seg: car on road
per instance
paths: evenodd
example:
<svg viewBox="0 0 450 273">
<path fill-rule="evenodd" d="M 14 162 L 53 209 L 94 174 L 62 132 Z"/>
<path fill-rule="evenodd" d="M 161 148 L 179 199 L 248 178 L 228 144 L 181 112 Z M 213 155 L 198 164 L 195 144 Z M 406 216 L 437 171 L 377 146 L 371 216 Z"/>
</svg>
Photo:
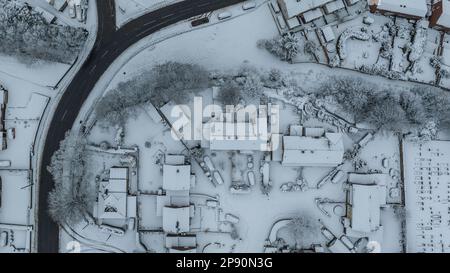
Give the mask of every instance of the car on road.
<svg viewBox="0 0 450 273">
<path fill-rule="evenodd" d="M 225 12 L 221 12 L 223 13 L 218 14 L 218 19 L 220 20 L 224 20 L 230 18 L 232 15 L 232 13 L 227 11 Z"/>
</svg>

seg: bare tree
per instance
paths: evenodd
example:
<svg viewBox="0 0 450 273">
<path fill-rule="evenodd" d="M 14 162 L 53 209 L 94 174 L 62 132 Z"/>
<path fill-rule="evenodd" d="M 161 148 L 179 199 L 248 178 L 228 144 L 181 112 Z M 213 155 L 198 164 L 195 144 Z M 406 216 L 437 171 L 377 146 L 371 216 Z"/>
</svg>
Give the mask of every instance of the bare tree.
<svg viewBox="0 0 450 273">
<path fill-rule="evenodd" d="M 218 95 L 218 101 L 219 101 L 224 105 L 232 105 L 234 106 L 238 104 L 240 100 L 241 96 L 241 91 L 239 87 L 234 81 L 230 80 L 227 80 L 222 86 Z"/>
<path fill-rule="evenodd" d="M 94 186 L 89 181 L 85 179 L 86 171 L 86 141 L 82 136 L 67 134 L 65 139 L 61 142 L 59 150 L 53 155 L 51 163 L 47 170 L 52 174 L 55 183 L 55 187 L 49 194 L 49 213 L 55 222 L 62 224 L 76 224 L 85 218 L 90 216 L 95 198 Z"/>
</svg>

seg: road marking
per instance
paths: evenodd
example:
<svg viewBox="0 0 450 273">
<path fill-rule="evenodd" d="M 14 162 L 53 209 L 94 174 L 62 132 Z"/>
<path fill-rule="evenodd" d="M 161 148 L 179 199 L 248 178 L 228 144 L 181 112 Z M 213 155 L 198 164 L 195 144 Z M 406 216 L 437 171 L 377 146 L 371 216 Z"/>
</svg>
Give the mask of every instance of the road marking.
<svg viewBox="0 0 450 273">
<path fill-rule="evenodd" d="M 166 15 L 160 18 L 166 18 L 171 17 L 176 14 L 172 13 L 167 15 Z"/>
<path fill-rule="evenodd" d="M 61 119 L 61 121 L 64 121 L 64 119 L 68 111 L 69 110 L 66 110 L 63 115 Z"/>
<path fill-rule="evenodd" d="M 90 69 L 89 74 L 93 74 L 91 73 L 96 69 L 96 65 L 95 65 Z"/>
<path fill-rule="evenodd" d="M 205 3 L 197 5 L 197 7 L 202 7 L 210 5 L 212 3 Z"/>
<path fill-rule="evenodd" d="M 104 58 L 109 52 L 109 50 L 108 50 L 103 54 L 102 54 L 101 58 Z"/>
<path fill-rule="evenodd" d="M 151 20 L 153 21 L 150 21 L 144 24 L 144 26 L 146 26 L 154 23 L 155 22 L 157 21 L 155 20 Z"/>
</svg>

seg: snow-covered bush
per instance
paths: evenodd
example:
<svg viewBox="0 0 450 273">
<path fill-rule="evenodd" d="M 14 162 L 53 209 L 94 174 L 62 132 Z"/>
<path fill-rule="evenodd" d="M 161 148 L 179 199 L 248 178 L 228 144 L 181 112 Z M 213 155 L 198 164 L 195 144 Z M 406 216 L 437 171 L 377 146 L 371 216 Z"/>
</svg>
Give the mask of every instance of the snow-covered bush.
<svg viewBox="0 0 450 273">
<path fill-rule="evenodd" d="M 347 54 L 346 43 L 348 39 L 355 39 L 363 41 L 369 41 L 371 37 L 368 33 L 351 29 L 346 29 L 340 36 L 338 40 L 337 47 L 338 53 L 341 60 L 345 60 L 347 56 Z"/>
<path fill-rule="evenodd" d="M 389 41 L 386 40 L 381 43 L 380 54 L 380 56 L 387 59 L 391 58 L 393 54 L 393 50 L 392 45 L 390 41 Z"/>
<path fill-rule="evenodd" d="M 428 30 L 426 26 L 423 21 L 418 21 L 416 24 L 416 28 L 415 28 L 413 41 L 411 45 L 410 46 L 410 52 L 408 56 L 408 60 L 411 62 L 415 62 L 419 60 L 422 56 L 424 52 L 427 39 L 427 36 Z"/>
<path fill-rule="evenodd" d="M 257 44 L 259 48 L 263 48 L 267 50 L 271 53 L 279 58 L 284 61 L 291 61 L 298 53 L 299 41 L 295 34 L 291 33 L 286 33 L 278 37 L 269 40 L 265 39 L 259 40 Z"/>
<path fill-rule="evenodd" d="M 8 55 L 18 55 L 23 61 L 32 62 L 36 59 L 41 59 L 49 61 L 65 63 L 70 63 L 74 60 L 81 50 L 87 38 L 88 34 L 85 29 L 51 24 L 47 23 L 41 14 L 35 11 L 25 4 L 14 0 L 0 0 L 0 53 Z"/>
<path fill-rule="evenodd" d="M 372 65 L 363 65 L 359 67 L 359 71 L 363 72 L 362 73 L 374 75 L 379 75 L 390 79 L 397 80 L 402 79 L 402 75 L 400 72 L 394 71 L 388 69 L 384 66 L 379 64 L 374 64 Z"/>
<path fill-rule="evenodd" d="M 319 48 L 317 44 L 313 41 L 311 40 L 307 40 L 304 45 L 304 51 L 305 53 L 315 57 L 316 59 L 316 55 L 319 50 Z"/>
</svg>

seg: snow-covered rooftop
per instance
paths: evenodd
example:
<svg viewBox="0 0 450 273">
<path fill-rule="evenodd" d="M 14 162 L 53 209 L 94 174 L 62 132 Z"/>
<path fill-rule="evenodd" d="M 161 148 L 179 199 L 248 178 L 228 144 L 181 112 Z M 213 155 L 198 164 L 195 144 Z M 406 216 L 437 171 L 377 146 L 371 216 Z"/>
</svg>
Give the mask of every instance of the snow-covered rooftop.
<svg viewBox="0 0 450 273">
<path fill-rule="evenodd" d="M 264 137 L 259 135 L 259 133 L 257 125 L 253 123 L 231 123 L 211 122 L 204 125 L 205 135 L 209 135 L 209 148 L 212 150 L 255 150 L 259 151 L 267 146 L 268 139 L 264 139 Z"/>
<path fill-rule="evenodd" d="M 278 0 L 278 2 L 283 11 L 288 19 L 299 15 L 308 11 L 324 5 L 329 2 L 334 1 L 332 0 Z"/>
<path fill-rule="evenodd" d="M 164 165 L 163 170 L 163 189 L 171 191 L 187 191 L 190 189 L 191 175 L 191 166 L 189 165 L 176 166 L 172 165 Z"/>
<path fill-rule="evenodd" d="M 450 28 L 450 0 L 442 0 L 442 13 L 437 22 L 437 24 L 446 28 Z"/>
<path fill-rule="evenodd" d="M 103 219 L 125 219 L 127 211 L 127 194 L 123 192 L 115 192 L 111 193 L 106 194 L 108 195 L 103 195 L 99 197 L 98 206 L 99 210 L 98 211 L 98 218 Z"/>
<path fill-rule="evenodd" d="M 322 10 L 319 8 L 318 8 L 306 12 L 302 15 L 304 19 L 305 23 L 310 22 L 314 20 L 323 16 Z"/>
<path fill-rule="evenodd" d="M 384 203 L 382 194 L 381 187 L 377 185 L 363 185 L 353 184 L 351 189 L 352 199 L 351 226 L 353 230 L 361 232 L 370 233 L 377 230 L 380 225 L 380 206 Z"/>
<path fill-rule="evenodd" d="M 326 133 L 324 137 L 316 138 L 318 137 L 294 136 L 283 136 L 283 159 L 282 164 L 286 166 L 337 166 L 343 162 L 344 148 L 342 134 L 336 133 Z"/>
<path fill-rule="evenodd" d="M 190 207 L 175 208 L 173 207 L 163 207 L 163 228 L 164 232 L 171 233 L 184 233 L 190 231 Z"/>
<path fill-rule="evenodd" d="M 126 168 L 111 168 L 110 171 L 110 179 L 115 179 L 126 180 L 128 177 L 128 169 Z"/>
<path fill-rule="evenodd" d="M 378 11 L 379 10 L 416 17 L 424 17 L 427 15 L 428 9 L 427 5 L 426 0 L 369 0 L 369 4 L 377 6 Z"/>
</svg>

